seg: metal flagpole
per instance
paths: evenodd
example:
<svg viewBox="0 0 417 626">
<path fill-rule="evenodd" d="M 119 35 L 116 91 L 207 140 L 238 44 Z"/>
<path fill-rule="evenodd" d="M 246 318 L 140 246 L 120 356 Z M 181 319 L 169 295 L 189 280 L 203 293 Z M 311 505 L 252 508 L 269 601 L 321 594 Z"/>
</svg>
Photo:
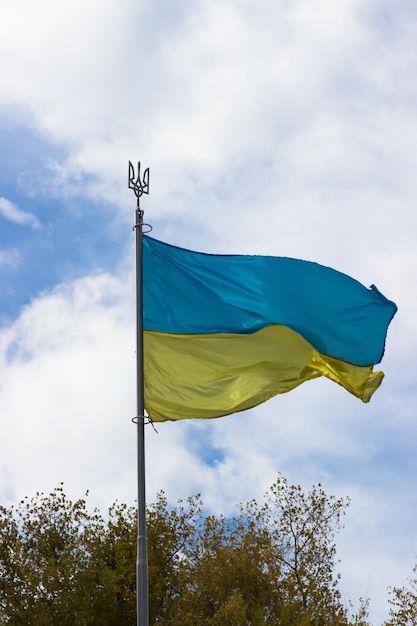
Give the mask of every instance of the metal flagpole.
<svg viewBox="0 0 417 626">
<path fill-rule="evenodd" d="M 138 526 L 137 547 L 136 582 L 137 626 L 149 626 L 148 589 L 148 565 L 146 527 L 145 459 L 145 430 L 144 397 L 143 330 L 143 300 L 142 277 L 142 258 L 143 212 L 140 207 L 140 199 L 143 194 L 149 194 L 149 167 L 145 171 L 141 179 L 141 165 L 139 161 L 136 179 L 133 164 L 129 161 L 128 187 L 134 191 L 137 199 L 137 205 L 135 213 L 136 269 L 136 342 L 137 372 L 137 415 L 133 420 L 137 426 L 137 485 L 138 489 L 137 522 Z"/>
</svg>

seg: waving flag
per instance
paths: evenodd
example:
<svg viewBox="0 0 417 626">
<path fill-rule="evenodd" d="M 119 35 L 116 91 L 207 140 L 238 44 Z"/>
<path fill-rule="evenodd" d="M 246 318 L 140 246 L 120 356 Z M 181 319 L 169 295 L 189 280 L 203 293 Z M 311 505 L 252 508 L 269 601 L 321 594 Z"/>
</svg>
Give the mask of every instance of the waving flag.
<svg viewBox="0 0 417 626">
<path fill-rule="evenodd" d="M 324 376 L 336 382 L 367 403 L 382 381 L 383 373 L 372 369 L 383 357 L 387 328 L 396 311 L 396 305 L 387 299 L 373 286 L 369 289 L 347 275 L 312 262 L 281 257 L 204 254 L 175 247 L 145 236 L 143 242 L 144 359 L 145 408 L 153 421 L 218 417 L 253 407 L 280 393 L 290 391 L 305 381 Z"/>
</svg>

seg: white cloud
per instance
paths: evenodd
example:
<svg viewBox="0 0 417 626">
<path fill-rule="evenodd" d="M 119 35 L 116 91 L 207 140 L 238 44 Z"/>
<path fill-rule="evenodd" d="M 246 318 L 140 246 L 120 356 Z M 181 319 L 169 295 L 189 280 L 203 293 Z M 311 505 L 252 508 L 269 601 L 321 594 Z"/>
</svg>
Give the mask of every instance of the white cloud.
<svg viewBox="0 0 417 626">
<path fill-rule="evenodd" d="M 93 485 L 98 486 L 95 495 L 103 505 L 118 497 L 132 499 L 133 476 L 120 490 L 115 488 L 115 482 L 122 484 L 126 466 L 123 459 L 131 455 L 133 464 L 133 427 L 130 423 L 134 377 L 130 368 L 133 363 L 133 336 L 131 303 L 123 291 L 123 287 L 117 279 L 102 275 L 84 279 L 42 297 L 26 308 L 13 325 L 1 331 L 1 385 L 0 402 L 3 419 L 2 462 L 8 469 L 3 476 L 2 493 L 9 493 L 13 499 L 21 497 L 26 490 L 49 489 L 63 479 L 72 493 L 82 491 Z"/>
<path fill-rule="evenodd" d="M 18 250 L 14 249 L 10 249 L 8 250 L 0 250 L 0 268 L 13 268 L 18 266 L 20 262 L 20 255 Z"/>
<path fill-rule="evenodd" d="M 20 209 L 14 204 L 5 198 L 0 197 L 0 216 L 1 216 L 8 220 L 21 225 L 27 225 L 35 229 L 40 229 L 40 224 L 37 218 L 33 215 Z"/>
<path fill-rule="evenodd" d="M 335 96 L 331 86 L 342 63 L 355 64 L 363 51 L 364 27 L 359 18 L 356 0 L 350 0 L 336 10 L 331 2 L 322 0 L 313 7 L 304 0 L 294 3 L 265 1 L 252 6 L 245 2 L 199 2 L 188 6 L 174 25 L 157 12 L 159 6 L 145 3 L 136 11 L 128 0 L 122 3 L 61 3 L 59 13 L 51 0 L 44 0 L 35 10 L 29 2 L 7 3 L 3 23 L 8 26 L 1 57 L 8 59 L 0 100 L 23 102 L 31 108 L 38 125 L 55 139 L 69 144 L 72 152 L 65 166 L 74 175 L 81 170 L 100 174 L 101 193 L 111 193 L 107 181 L 119 188 L 120 180 L 125 180 L 124 168 L 133 148 L 145 155 L 176 193 L 188 185 L 187 176 L 218 175 L 223 169 L 244 163 L 249 153 L 255 161 L 267 152 L 270 159 L 280 158 L 283 144 L 294 130 L 293 126 L 309 118 L 313 109 L 329 107 Z"/>
</svg>

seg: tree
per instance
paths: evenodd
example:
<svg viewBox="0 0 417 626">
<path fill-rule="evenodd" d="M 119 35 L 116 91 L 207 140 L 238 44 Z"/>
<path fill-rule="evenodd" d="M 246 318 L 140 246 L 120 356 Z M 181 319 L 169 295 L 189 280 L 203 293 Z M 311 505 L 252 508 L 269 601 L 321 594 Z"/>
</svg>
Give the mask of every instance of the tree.
<svg viewBox="0 0 417 626">
<path fill-rule="evenodd" d="M 176 624 L 175 607 L 190 578 L 190 567 L 186 556 L 191 553 L 197 525 L 201 517 L 201 502 L 198 495 L 188 498 L 185 502 L 180 500 L 177 508 L 170 509 L 164 493 L 160 492 L 155 503 L 147 507 L 147 526 L 149 573 L 149 614 L 150 624 Z"/>
<path fill-rule="evenodd" d="M 198 495 L 179 502 L 177 507 L 170 507 L 162 491 L 147 511 L 149 578 L 150 624 L 192 626 L 328 626 L 366 626 L 367 606 L 363 604 L 357 616 L 349 619 L 337 588 L 339 578 L 335 570 L 335 538 L 348 502 L 325 494 L 320 485 L 314 486 L 308 494 L 279 476 L 260 505 L 254 500 L 238 507 L 235 517 L 203 515 L 203 505 Z M 117 502 L 111 506 L 105 518 L 96 510 L 88 512 L 86 497 L 73 502 L 66 497 L 62 485 L 48 495 L 37 493 L 33 499 L 26 498 L 16 507 L 0 507 L 0 625 L 28 626 L 127 626 L 136 624 L 135 582 L 136 540 L 136 509 Z"/>
<path fill-rule="evenodd" d="M 285 478 L 280 476 L 270 489 L 264 503 L 260 505 L 254 500 L 240 507 L 238 515 L 230 518 L 212 516 L 192 520 L 190 539 L 183 544 L 182 561 L 185 565 L 182 592 L 176 596 L 171 607 L 169 624 L 180 624 L 184 626 L 273 624 L 285 626 L 290 624 L 318 626 L 355 624 L 361 626 L 366 625 L 367 606 L 362 603 L 359 614 L 349 621 L 348 610 L 342 603 L 337 587 L 339 577 L 335 572 L 335 535 L 339 530 L 348 502 L 325 494 L 320 485 L 314 487 L 306 496 L 299 486 L 289 485 Z"/>
<path fill-rule="evenodd" d="M 0 507 L 0 526 L 3 548 L 0 563 L 0 598 L 2 614 L 0 623 L 21 624 L 47 624 L 54 620 L 58 623 L 69 624 L 67 613 L 74 593 L 73 582 L 79 570 L 83 568 L 85 553 L 79 546 L 78 535 L 86 519 L 84 501 L 80 500 L 73 504 L 67 501 L 61 487 L 48 497 L 38 494 L 30 501 L 25 498 L 17 509 Z"/>
<path fill-rule="evenodd" d="M 335 560 L 336 548 L 334 539 L 341 526 L 341 518 L 345 513 L 349 500 L 326 495 L 320 484 L 313 486 L 309 493 L 305 495 L 300 486 L 290 485 L 284 477 L 280 476 L 270 488 L 269 497 L 261 510 L 261 524 L 269 530 L 272 541 L 276 549 L 276 558 L 281 567 L 281 576 L 276 579 L 280 584 L 281 601 L 288 623 L 307 624 L 342 624 L 347 622 L 347 612 L 340 599 L 340 594 L 337 587 L 340 576 L 335 571 Z"/>
<path fill-rule="evenodd" d="M 48 495 L 38 493 L 31 499 L 25 498 L 17 508 L 0 507 L 0 624 L 46 626 L 59 624 L 63 626 L 135 624 L 135 541 L 134 537 L 135 521 L 134 511 L 116 503 L 110 508 L 107 523 L 96 510 L 91 514 L 87 511 L 85 498 L 72 502 L 65 496 L 62 485 Z"/>
<path fill-rule="evenodd" d="M 260 532 L 242 517 L 227 519 L 222 516 L 208 516 L 198 525 L 190 549 L 186 554 L 188 569 L 188 580 L 175 608 L 175 619 L 172 623 L 188 626 L 204 626 L 208 624 L 218 625 L 257 624 L 273 623 L 264 619 L 271 601 L 271 593 L 270 576 L 266 568 L 271 548 L 269 537 L 261 530 Z"/>
<path fill-rule="evenodd" d="M 415 577 L 408 579 L 408 586 L 389 588 L 390 595 L 389 602 L 391 606 L 390 611 L 390 618 L 384 624 L 384 626 L 417 626 L 417 564 L 413 569 Z"/>
</svg>

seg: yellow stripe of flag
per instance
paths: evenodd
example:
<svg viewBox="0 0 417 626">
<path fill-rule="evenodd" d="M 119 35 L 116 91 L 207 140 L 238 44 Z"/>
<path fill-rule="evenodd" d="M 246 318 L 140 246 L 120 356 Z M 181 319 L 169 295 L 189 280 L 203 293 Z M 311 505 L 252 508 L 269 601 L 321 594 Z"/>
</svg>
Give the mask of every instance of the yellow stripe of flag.
<svg viewBox="0 0 417 626">
<path fill-rule="evenodd" d="M 174 334 L 152 331 L 144 331 L 144 344 L 145 407 L 152 421 L 177 420 L 191 418 L 213 418 L 254 407 L 278 394 L 290 391 L 304 382 L 322 376 L 331 379 L 367 403 L 382 381 L 383 372 L 373 372 L 372 366 L 358 366 L 319 353 L 299 334 L 286 326 L 272 325 L 252 334 L 221 333 L 204 335 L 186 334 Z"/>
</svg>

